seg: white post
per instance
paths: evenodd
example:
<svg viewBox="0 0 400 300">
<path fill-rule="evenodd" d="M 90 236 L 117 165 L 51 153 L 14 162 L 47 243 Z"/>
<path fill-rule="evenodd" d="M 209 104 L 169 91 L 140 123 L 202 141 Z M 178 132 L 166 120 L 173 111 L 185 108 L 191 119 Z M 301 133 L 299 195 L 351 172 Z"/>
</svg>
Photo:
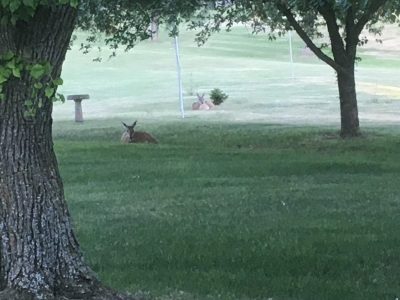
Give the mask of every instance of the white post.
<svg viewBox="0 0 400 300">
<path fill-rule="evenodd" d="M 292 40 L 292 35 L 291 31 L 288 32 L 289 38 L 289 47 L 290 55 L 291 71 L 291 76 L 293 80 L 294 77 L 294 68 L 293 57 Z"/>
<path fill-rule="evenodd" d="M 181 65 L 180 57 L 179 44 L 179 40 L 177 34 L 174 39 L 175 39 L 175 49 L 177 66 L 178 80 L 179 88 L 179 92 L 180 106 L 181 114 L 182 118 L 185 118 L 184 104 L 183 99 L 183 86 L 182 82 Z"/>
</svg>

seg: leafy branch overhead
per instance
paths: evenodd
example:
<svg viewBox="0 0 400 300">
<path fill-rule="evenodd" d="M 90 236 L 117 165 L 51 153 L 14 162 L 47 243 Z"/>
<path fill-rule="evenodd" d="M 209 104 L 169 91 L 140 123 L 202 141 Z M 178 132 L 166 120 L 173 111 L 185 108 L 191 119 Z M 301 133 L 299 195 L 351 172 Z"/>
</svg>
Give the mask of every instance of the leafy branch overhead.
<svg viewBox="0 0 400 300">
<path fill-rule="evenodd" d="M 49 62 L 45 60 L 32 57 L 29 52 L 19 51 L 17 45 L 13 47 L 9 48 L 1 53 L 0 58 L 0 101 L 4 101 L 5 97 L 5 89 L 8 82 L 13 81 L 21 81 L 27 79 L 31 80 L 31 90 L 24 101 L 25 105 L 24 116 L 31 117 L 35 115 L 38 109 L 42 108 L 46 99 L 52 101 L 63 100 L 63 95 L 56 93 L 57 87 L 63 83 L 62 79 L 52 74 L 53 68 Z M 40 8 L 50 7 L 56 5 L 67 5 L 77 8 L 78 4 L 78 0 L 0 0 L 0 9 L 1 25 L 10 30 L 13 28 L 17 31 L 25 30 L 25 23 L 29 23 L 35 16 Z"/>
<path fill-rule="evenodd" d="M 36 63 L 31 63 L 18 56 L 11 52 L 7 52 L 6 54 L 0 56 L 0 101 L 4 101 L 5 97 L 5 93 L 3 91 L 4 85 L 10 80 L 14 79 L 18 80 L 22 77 L 28 77 L 32 82 L 32 87 L 30 97 L 25 100 L 25 104 L 26 108 L 25 113 L 27 117 L 35 115 L 37 109 L 43 107 L 43 98 L 55 101 L 64 99 L 63 95 L 56 93 L 57 87 L 63 84 L 63 80 L 60 78 L 53 79 L 51 75 L 52 68 L 49 62 Z"/>
<path fill-rule="evenodd" d="M 177 35 L 180 24 L 188 21 L 198 9 L 208 6 L 209 1 L 199 0 L 178 0 L 174 1 L 170 0 L 138 0 L 134 1 L 126 0 L 111 1 L 107 0 L 89 0 L 81 1 L 79 8 L 79 19 L 77 23 L 78 28 L 91 33 L 85 44 L 80 45 L 86 53 L 95 43 L 99 38 L 103 40 L 103 34 L 105 34 L 104 41 L 113 51 L 123 45 L 126 51 L 132 49 L 137 43 L 150 37 L 149 26 L 155 16 L 159 23 L 167 24 L 171 35 Z"/>
<path fill-rule="evenodd" d="M 266 33 L 271 40 L 283 35 L 289 30 L 294 29 L 317 56 L 337 70 L 341 69 L 334 62 L 334 58 L 330 58 L 321 50 L 331 45 L 342 46 L 343 51 L 347 51 L 345 44 L 363 45 L 369 41 L 363 36 L 359 37 L 363 29 L 367 29 L 370 33 L 380 36 L 383 28 L 382 22 L 400 22 L 396 17 L 400 12 L 400 0 L 367 0 L 363 1 L 349 0 L 274 0 L 270 1 L 260 0 L 237 0 L 235 1 L 225 1 L 223 5 L 217 5 L 215 10 L 206 17 L 207 12 L 201 11 L 192 19 L 190 25 L 190 29 L 200 29 L 196 39 L 199 44 L 203 44 L 211 34 L 225 28 L 229 30 L 234 24 L 241 23 L 251 24 L 254 33 Z M 324 38 L 327 34 L 330 41 L 334 38 L 338 43 L 328 44 Z"/>
<path fill-rule="evenodd" d="M 66 5 L 70 5 L 73 7 L 77 7 L 79 3 L 79 0 L 0 0 L 1 16 L 1 24 L 4 25 L 10 23 L 15 25 L 17 21 L 27 21 L 34 16 L 39 6 L 50 6 L 55 4 Z"/>
</svg>

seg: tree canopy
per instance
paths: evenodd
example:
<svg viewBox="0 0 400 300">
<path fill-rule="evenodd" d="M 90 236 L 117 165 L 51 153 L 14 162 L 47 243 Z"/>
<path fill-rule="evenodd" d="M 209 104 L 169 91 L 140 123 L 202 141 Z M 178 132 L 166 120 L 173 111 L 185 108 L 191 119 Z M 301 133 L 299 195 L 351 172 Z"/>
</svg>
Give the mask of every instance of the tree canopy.
<svg viewBox="0 0 400 300">
<path fill-rule="evenodd" d="M 171 34 L 176 34 L 180 23 L 189 21 L 195 12 L 207 3 L 202 0 L 193 0 L 195 1 L 181 0 L 174 1 L 168 0 L 139 0 L 135 1 L 123 0 L 112 1 L 102 0 L 86 0 L 81 3 L 79 10 L 79 18 L 77 24 L 78 28 L 91 33 L 84 47 L 86 49 L 90 48 L 92 43 L 99 37 L 99 34 L 105 34 L 104 41 L 112 50 L 124 45 L 126 50 L 132 49 L 137 43 L 150 37 L 149 26 L 153 17 L 157 17 L 160 23 L 165 23 L 170 25 Z"/>
<path fill-rule="evenodd" d="M 334 47 L 344 46 L 353 39 L 357 39 L 364 29 L 379 36 L 385 23 L 399 22 L 398 15 L 400 11 L 400 2 L 396 0 L 366 0 L 362 1 L 354 0 L 291 0 L 287 1 L 277 0 L 237 0 L 226 2 L 222 5 L 217 5 L 216 11 L 211 18 L 199 18 L 192 24 L 191 28 L 198 28 L 203 30 L 198 36 L 199 43 L 204 42 L 208 36 L 224 27 L 230 29 L 233 24 L 240 23 L 251 23 L 255 33 L 265 32 L 272 40 L 288 31 L 294 29 L 305 42 L 316 54 L 321 59 L 332 66 L 336 71 L 341 67 L 334 64 L 334 58 L 329 59 L 321 50 L 329 46 Z M 362 37 L 358 41 L 358 45 L 362 45 L 369 41 Z M 330 45 L 323 39 L 327 34 L 330 39 Z M 324 40 L 318 44 L 317 40 Z"/>
</svg>

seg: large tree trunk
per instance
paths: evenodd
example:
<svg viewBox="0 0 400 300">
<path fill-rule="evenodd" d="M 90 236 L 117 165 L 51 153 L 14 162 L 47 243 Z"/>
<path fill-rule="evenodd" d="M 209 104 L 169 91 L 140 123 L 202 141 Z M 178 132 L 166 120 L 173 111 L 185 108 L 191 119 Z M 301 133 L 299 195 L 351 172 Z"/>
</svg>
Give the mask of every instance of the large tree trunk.
<svg viewBox="0 0 400 300">
<path fill-rule="evenodd" d="M 83 261 L 79 246 L 72 229 L 70 218 L 64 197 L 63 187 L 58 169 L 52 141 L 52 103 L 40 93 L 44 104 L 33 117 L 24 117 L 25 103 L 32 93 L 32 78 L 27 74 L 23 74 L 21 79 L 11 79 L 4 87 L 6 97 L 0 104 L 0 300 L 23 299 L 123 299 L 113 293 L 101 288 L 95 276 Z M 76 19 L 76 10 L 68 6 L 56 6 L 52 7 L 40 7 L 31 21 L 18 23 L 16 27 L 0 26 L 0 49 L 2 53 L 9 51 L 22 55 L 33 62 L 49 61 L 53 68 L 52 75 L 54 79 L 60 75 L 62 66 Z"/>
<path fill-rule="evenodd" d="M 354 70 L 354 66 L 346 69 L 346 72 L 339 72 L 337 76 L 338 78 L 338 84 L 340 104 L 341 122 L 341 136 L 344 138 L 348 138 L 355 137 L 360 135 L 358 112 L 357 98 L 355 82 Z"/>
</svg>

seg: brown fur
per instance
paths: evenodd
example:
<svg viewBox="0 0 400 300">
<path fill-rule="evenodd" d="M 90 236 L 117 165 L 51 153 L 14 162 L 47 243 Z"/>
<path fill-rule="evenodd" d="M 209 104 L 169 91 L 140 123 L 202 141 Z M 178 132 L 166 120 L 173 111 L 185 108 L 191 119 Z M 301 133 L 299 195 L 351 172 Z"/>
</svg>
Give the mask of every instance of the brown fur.
<svg viewBox="0 0 400 300">
<path fill-rule="evenodd" d="M 198 92 L 197 95 L 198 100 L 192 104 L 192 110 L 208 110 L 214 107 L 214 105 L 213 103 L 209 101 L 204 99 L 205 98 L 205 94 L 203 93 L 201 96 Z"/>
<path fill-rule="evenodd" d="M 132 126 L 126 125 L 126 124 L 122 122 L 122 123 L 126 129 L 126 131 L 122 134 L 121 141 L 123 143 L 145 143 L 158 144 L 158 142 L 153 136 L 146 132 L 139 131 L 135 131 L 134 127 L 136 126 L 137 122 L 138 121 L 135 121 Z"/>
<path fill-rule="evenodd" d="M 201 104 L 200 102 L 194 102 L 192 105 L 192 110 L 199 110 L 199 108 Z"/>
<path fill-rule="evenodd" d="M 133 137 L 133 141 L 130 142 L 133 143 L 147 143 L 158 144 L 158 141 L 152 136 L 148 133 L 147 132 L 135 131 Z"/>
<path fill-rule="evenodd" d="M 202 103 L 199 107 L 199 110 L 209 110 L 210 108 L 206 103 Z"/>
<path fill-rule="evenodd" d="M 206 100 L 205 103 L 206 104 L 208 105 L 210 109 L 214 108 L 216 106 L 210 101 Z"/>
</svg>

